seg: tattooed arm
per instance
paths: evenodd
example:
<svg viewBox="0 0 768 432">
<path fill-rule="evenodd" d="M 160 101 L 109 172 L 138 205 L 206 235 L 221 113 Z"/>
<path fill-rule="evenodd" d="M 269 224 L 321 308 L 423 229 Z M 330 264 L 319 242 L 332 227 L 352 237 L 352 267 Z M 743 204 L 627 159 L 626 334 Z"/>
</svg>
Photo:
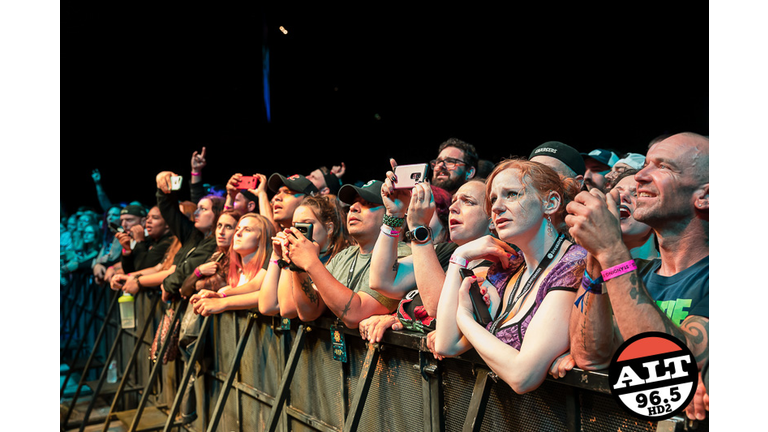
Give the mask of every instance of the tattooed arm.
<svg viewBox="0 0 768 432">
<path fill-rule="evenodd" d="M 696 358 L 700 368 L 708 356 L 708 318 L 693 315 L 686 318 L 678 328 L 657 305 L 655 301 L 648 293 L 637 271 L 637 269 L 608 280 L 603 285 L 603 290 L 607 293 L 618 330 L 624 340 L 643 332 L 657 331 L 667 333 L 685 342 Z M 574 239 L 592 254 L 602 269 L 607 269 L 629 261 L 632 257 L 626 245 L 622 242 L 616 203 L 611 195 L 605 196 L 598 190 L 587 192 L 581 192 L 567 206 L 568 214 L 565 220 Z M 578 324 L 573 330 L 578 333 Z"/>
<path fill-rule="evenodd" d="M 299 272 L 289 272 L 291 275 L 291 280 L 292 286 L 291 290 L 293 299 L 299 319 L 303 321 L 313 321 L 322 315 L 326 308 L 325 304 L 316 289 L 311 279 L 307 273 Z"/>
<path fill-rule="evenodd" d="M 636 270 L 614 278 L 605 283 L 608 290 L 617 325 L 623 339 L 627 339 L 640 333 L 653 331 L 665 333 L 676 337 L 685 343 L 692 352 L 697 362 L 697 366 L 701 368 L 708 357 L 708 318 L 695 315 L 688 316 L 679 327 L 673 323 L 650 296 Z M 610 267 L 624 261 L 616 262 L 609 264 L 612 260 L 607 262 L 603 265 Z"/>
<path fill-rule="evenodd" d="M 616 330 L 609 296 L 605 294 L 597 294 L 589 293 L 583 297 L 583 303 L 580 302 L 573 307 L 571 311 L 569 331 L 570 337 L 570 351 L 577 366 L 585 370 L 596 370 L 608 368 L 613 354 L 620 344 L 618 340 L 620 336 Z M 592 279 L 597 278 L 600 274 L 600 267 L 592 255 L 587 256 L 587 269 Z M 576 297 L 577 299 L 584 295 L 585 289 L 580 285 Z"/>
</svg>

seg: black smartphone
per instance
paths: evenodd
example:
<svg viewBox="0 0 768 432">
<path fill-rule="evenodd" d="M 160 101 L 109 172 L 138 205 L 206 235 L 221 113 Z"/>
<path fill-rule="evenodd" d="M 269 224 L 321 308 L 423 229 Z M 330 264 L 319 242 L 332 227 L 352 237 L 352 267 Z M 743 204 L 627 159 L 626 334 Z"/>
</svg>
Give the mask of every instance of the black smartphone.
<svg viewBox="0 0 768 432">
<path fill-rule="evenodd" d="M 479 286 L 476 281 L 473 281 L 469 290 L 470 296 L 473 306 L 475 318 L 477 322 L 484 326 L 491 322 L 491 317 L 486 304 L 480 291 Z M 474 272 L 471 270 L 462 268 L 460 271 L 462 278 L 474 276 Z"/>
<path fill-rule="evenodd" d="M 296 222 L 293 226 L 302 233 L 307 240 L 313 241 L 313 224 L 309 223 L 304 223 Z M 296 271 L 305 271 L 298 267 L 292 262 L 288 265 L 289 270 Z"/>
<path fill-rule="evenodd" d="M 296 222 L 298 223 L 294 223 L 294 227 L 302 233 L 309 241 L 313 241 L 313 224 L 309 223 L 302 223 Z"/>
<path fill-rule="evenodd" d="M 119 225 L 113 222 L 110 222 L 109 225 L 109 229 L 114 233 L 122 232 L 124 231 L 121 225 Z"/>
</svg>

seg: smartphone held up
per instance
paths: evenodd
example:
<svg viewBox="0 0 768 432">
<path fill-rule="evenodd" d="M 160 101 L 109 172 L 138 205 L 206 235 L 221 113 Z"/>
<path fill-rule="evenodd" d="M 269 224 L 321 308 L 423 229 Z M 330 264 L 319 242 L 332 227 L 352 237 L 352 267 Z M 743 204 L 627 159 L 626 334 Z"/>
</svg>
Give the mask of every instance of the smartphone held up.
<svg viewBox="0 0 768 432">
<path fill-rule="evenodd" d="M 412 188 L 417 184 L 424 182 L 428 179 L 427 175 L 428 173 L 429 165 L 425 163 L 420 164 L 400 165 L 395 167 L 394 172 L 396 179 L 393 185 L 395 189 L 407 189 Z"/>
</svg>

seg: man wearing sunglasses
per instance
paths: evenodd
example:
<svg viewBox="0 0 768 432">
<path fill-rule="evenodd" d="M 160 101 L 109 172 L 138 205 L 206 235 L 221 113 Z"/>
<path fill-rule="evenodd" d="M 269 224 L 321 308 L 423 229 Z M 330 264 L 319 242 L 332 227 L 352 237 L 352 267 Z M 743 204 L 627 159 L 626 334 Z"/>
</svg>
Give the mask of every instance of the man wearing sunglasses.
<svg viewBox="0 0 768 432">
<path fill-rule="evenodd" d="M 447 191 L 452 194 L 461 186 L 466 182 L 474 177 L 477 171 L 478 157 L 475 147 L 471 144 L 465 142 L 455 138 L 450 138 L 440 145 L 437 159 L 431 161 L 430 165 L 432 169 L 432 185 L 437 186 Z"/>
</svg>

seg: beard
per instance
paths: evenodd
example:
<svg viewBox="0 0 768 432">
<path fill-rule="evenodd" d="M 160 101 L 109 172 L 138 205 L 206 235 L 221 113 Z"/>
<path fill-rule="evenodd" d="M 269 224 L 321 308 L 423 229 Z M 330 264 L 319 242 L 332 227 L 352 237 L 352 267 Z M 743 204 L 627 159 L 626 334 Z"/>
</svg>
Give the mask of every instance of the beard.
<svg viewBox="0 0 768 432">
<path fill-rule="evenodd" d="M 433 178 L 432 185 L 439 187 L 453 194 L 460 186 L 464 184 L 464 181 L 462 181 L 462 177 L 460 176 L 453 178 L 449 174 L 447 178 Z"/>
</svg>

